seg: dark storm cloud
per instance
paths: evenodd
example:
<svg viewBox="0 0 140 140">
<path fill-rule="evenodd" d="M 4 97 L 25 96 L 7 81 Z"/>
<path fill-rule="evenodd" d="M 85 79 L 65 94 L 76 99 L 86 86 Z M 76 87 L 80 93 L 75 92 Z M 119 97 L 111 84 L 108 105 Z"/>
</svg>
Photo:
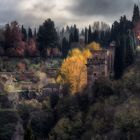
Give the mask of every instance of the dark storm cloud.
<svg viewBox="0 0 140 140">
<path fill-rule="evenodd" d="M 132 10 L 132 8 L 134 4 L 133 0 L 77 0 L 72 6 L 68 7 L 67 7 L 72 13 L 77 15 L 78 16 L 101 16 L 99 15 L 104 16 L 111 16 L 118 15 L 122 13 L 122 14 L 126 12 L 126 13 L 131 11 L 129 10 Z"/>
</svg>

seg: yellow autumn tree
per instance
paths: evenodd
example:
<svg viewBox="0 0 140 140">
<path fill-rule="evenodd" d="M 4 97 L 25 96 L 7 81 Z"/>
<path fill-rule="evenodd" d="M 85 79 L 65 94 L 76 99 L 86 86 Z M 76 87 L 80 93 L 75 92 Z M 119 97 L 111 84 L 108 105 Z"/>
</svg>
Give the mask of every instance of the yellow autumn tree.
<svg viewBox="0 0 140 140">
<path fill-rule="evenodd" d="M 82 88 L 83 89 L 86 84 L 86 77 L 87 79 L 86 74 L 86 70 L 85 59 L 82 54 L 81 52 L 81 54 L 73 56 L 70 56 L 65 60 L 64 61 L 61 68 L 61 75 L 63 82 L 63 84 L 68 84 L 70 87 L 70 92 L 73 94 L 77 92 L 80 92 Z M 74 49 L 72 53 L 75 53 L 73 52 L 77 50 L 75 50 Z"/>
<path fill-rule="evenodd" d="M 92 55 L 90 51 L 90 49 L 98 50 L 102 50 L 101 49 L 100 45 L 96 43 L 93 43 L 89 45 L 84 49 L 82 50 L 78 49 L 74 49 L 70 51 L 68 56 L 63 62 L 60 70 L 60 74 L 57 79 L 58 82 L 62 84 L 66 84 L 69 85 L 69 89 L 72 94 L 74 94 L 82 91 L 85 86 L 86 86 L 87 82 L 87 66 L 86 68 L 87 60 L 88 58 L 92 57 Z"/>
<path fill-rule="evenodd" d="M 102 49 L 99 43 L 93 42 L 91 43 L 87 46 L 87 49 L 92 49 L 96 51 L 101 50 L 102 50 Z"/>
</svg>

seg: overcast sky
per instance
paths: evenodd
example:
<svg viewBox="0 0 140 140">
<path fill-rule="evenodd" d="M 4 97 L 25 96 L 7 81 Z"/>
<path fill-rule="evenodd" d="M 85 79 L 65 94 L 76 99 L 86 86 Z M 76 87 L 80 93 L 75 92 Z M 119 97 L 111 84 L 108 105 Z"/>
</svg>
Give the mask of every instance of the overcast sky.
<svg viewBox="0 0 140 140">
<path fill-rule="evenodd" d="M 93 21 L 98 21 L 96 20 L 104 21 L 110 24 L 115 20 L 119 19 L 121 15 L 126 14 L 129 19 L 132 15 L 132 14 L 134 3 L 138 3 L 139 0 L 0 0 L 0 24 L 4 24 L 11 21 L 16 20 L 21 24 L 28 26 L 36 27 L 44 21 L 45 19 L 50 18 L 55 21 L 56 25 L 57 26 L 61 26 L 70 25 L 75 23 L 76 24 L 80 27 L 88 25 L 93 23 Z"/>
</svg>

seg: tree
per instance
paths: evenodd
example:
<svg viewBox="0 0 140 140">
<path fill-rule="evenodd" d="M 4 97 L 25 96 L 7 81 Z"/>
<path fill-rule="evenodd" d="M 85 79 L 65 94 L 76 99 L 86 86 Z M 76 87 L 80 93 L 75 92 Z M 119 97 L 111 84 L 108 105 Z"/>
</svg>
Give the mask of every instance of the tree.
<svg viewBox="0 0 140 140">
<path fill-rule="evenodd" d="M 21 30 L 19 27 L 18 23 L 15 21 L 13 22 L 11 22 L 11 24 L 6 25 L 5 36 L 5 43 L 6 47 L 7 55 L 11 56 L 22 57 L 25 55 L 26 43 L 22 40 L 23 38 Z"/>
<path fill-rule="evenodd" d="M 91 57 L 92 55 L 90 51 L 90 49 L 96 50 L 100 50 L 101 49 L 99 44 L 95 43 L 92 43 L 83 50 L 82 51 L 78 49 L 74 49 L 70 51 L 68 57 L 63 61 L 60 72 L 61 79 L 60 82 L 69 86 L 69 89 L 72 94 L 74 94 L 82 91 L 86 85 L 87 83 L 87 66 L 86 68 L 87 59 Z"/>
<path fill-rule="evenodd" d="M 36 40 L 37 34 L 36 28 L 35 27 L 34 32 L 34 37 Z"/>
<path fill-rule="evenodd" d="M 64 58 L 66 58 L 70 49 L 69 44 L 69 42 L 65 39 L 67 38 L 63 38 L 62 43 L 62 53 Z"/>
<path fill-rule="evenodd" d="M 25 131 L 24 138 L 24 140 L 33 140 L 32 131 L 31 127 L 27 127 Z"/>
<path fill-rule="evenodd" d="M 115 59 L 114 68 L 115 74 L 115 78 L 120 79 L 122 75 L 125 68 L 131 64 L 132 64 L 134 56 L 135 41 L 134 37 L 132 33 L 132 22 L 128 20 L 127 19 L 125 15 L 120 18 L 120 22 L 114 22 L 114 23 L 111 30 L 111 40 L 116 42 L 117 45 L 115 49 Z"/>
<path fill-rule="evenodd" d="M 69 39 L 69 43 L 70 45 L 73 41 L 74 43 L 74 38 L 73 33 L 70 33 Z"/>
<path fill-rule="evenodd" d="M 88 42 L 88 30 L 89 29 L 85 28 L 85 44 L 89 43 Z"/>
<path fill-rule="evenodd" d="M 130 30 L 126 39 L 126 48 L 127 46 L 126 50 L 126 54 L 125 63 L 126 67 L 132 64 L 134 60 L 134 50 L 135 46 L 133 38 L 131 31 Z"/>
<path fill-rule="evenodd" d="M 19 120 L 19 118 L 17 112 L 14 111 L 2 110 L 0 112 L 0 139 L 3 140 L 8 140 L 14 137 L 13 136 L 13 135 L 16 129 L 17 124 Z"/>
<path fill-rule="evenodd" d="M 67 118 L 63 118 L 60 120 L 59 121 L 50 133 L 49 135 L 49 139 L 52 140 L 56 139 L 61 140 L 65 140 L 70 138 L 70 120 Z"/>
<path fill-rule="evenodd" d="M 32 39 L 33 37 L 32 29 L 29 27 L 28 30 L 28 39 Z"/>
<path fill-rule="evenodd" d="M 138 20 L 139 22 L 140 17 L 140 13 L 138 5 L 135 4 L 134 6 L 133 13 L 132 21 L 134 25 Z"/>
<path fill-rule="evenodd" d="M 88 45 L 87 46 L 87 47 L 90 51 L 91 49 L 96 51 L 101 50 L 102 50 L 102 49 L 99 43 L 93 42 Z"/>
<path fill-rule="evenodd" d="M 57 43 L 57 39 L 58 39 L 57 35 L 57 31 L 56 31 L 54 22 L 50 19 L 48 19 L 43 23 L 44 24 L 40 26 L 39 29 L 37 36 L 38 39 L 37 39 L 39 43 L 39 48 L 42 53 L 44 52 L 45 48 L 52 48 L 56 47 Z"/>
<path fill-rule="evenodd" d="M 27 47 L 26 52 L 28 56 L 36 56 L 37 54 L 37 50 L 36 41 L 35 43 L 34 39 L 30 39 L 28 42 L 28 46 Z"/>
<path fill-rule="evenodd" d="M 117 47 L 115 49 L 115 58 L 114 62 L 115 60 L 114 64 L 115 78 L 117 79 L 121 78 L 122 75 L 125 67 L 125 62 L 124 64 L 125 59 L 124 61 L 125 56 L 124 52 L 125 53 L 124 45 L 126 42 L 125 43 L 126 39 L 125 41 L 125 36 L 124 36 L 120 38 L 120 44 L 117 44 Z"/>
<path fill-rule="evenodd" d="M 33 112 L 31 115 L 31 126 L 33 133 L 36 138 L 41 138 L 43 139 L 48 137 L 48 134 L 52 128 L 54 124 L 54 117 L 52 113 L 53 112 L 47 111 L 49 112 L 45 111 L 36 111 L 38 112 Z"/>
<path fill-rule="evenodd" d="M 111 41 L 115 41 L 113 40 L 117 41 L 118 40 L 119 30 L 119 22 L 115 21 L 112 26 L 111 31 Z"/>
<path fill-rule="evenodd" d="M 91 41 L 99 42 L 100 40 L 99 36 L 99 32 L 100 31 L 96 30 L 92 33 L 91 37 Z"/>
<path fill-rule="evenodd" d="M 84 127 L 83 129 L 83 125 L 81 117 L 81 112 L 77 112 L 79 113 L 75 114 L 75 117 L 74 115 L 72 120 L 66 117 L 62 118 L 58 121 L 56 125 L 52 130 L 49 135 L 49 139 L 52 140 L 56 139 L 61 140 L 74 140 L 81 139 L 81 138 L 83 131 Z"/>
<path fill-rule="evenodd" d="M 75 24 L 74 26 L 74 42 L 79 42 L 79 32 Z"/>
<path fill-rule="evenodd" d="M 22 28 L 21 29 L 23 37 L 23 41 L 27 41 L 27 34 L 26 30 L 22 24 Z"/>
<path fill-rule="evenodd" d="M 6 25 L 5 34 L 5 40 L 6 48 L 18 47 L 16 45 L 16 43 L 22 41 L 22 33 L 17 22 L 16 21 L 12 21 L 14 22 L 11 22 L 10 26 L 9 24 Z"/>
<path fill-rule="evenodd" d="M 86 59 L 83 54 L 84 53 L 79 50 L 79 49 L 76 49 L 72 50 L 69 54 L 69 55 L 64 61 L 61 68 L 61 74 L 62 80 L 64 84 L 68 84 L 70 86 L 70 90 L 72 94 L 79 92 L 83 89 L 86 84 L 87 79 L 86 70 Z M 90 53 L 88 51 L 86 52 L 89 53 L 90 56 Z"/>
<path fill-rule="evenodd" d="M 89 24 L 88 35 L 88 43 L 91 43 L 92 41 L 92 35 L 91 26 Z"/>
</svg>

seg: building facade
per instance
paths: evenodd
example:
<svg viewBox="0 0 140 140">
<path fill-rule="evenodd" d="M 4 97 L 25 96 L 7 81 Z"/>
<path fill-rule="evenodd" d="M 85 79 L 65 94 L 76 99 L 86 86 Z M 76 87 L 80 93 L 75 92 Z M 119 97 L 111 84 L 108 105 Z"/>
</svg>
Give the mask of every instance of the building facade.
<svg viewBox="0 0 140 140">
<path fill-rule="evenodd" d="M 87 61 L 87 82 L 88 86 L 92 85 L 95 81 L 96 80 L 99 78 L 104 77 L 110 77 L 110 75 L 113 75 L 114 69 L 114 58 L 115 52 L 114 45 L 116 44 L 110 44 L 110 45 L 109 49 L 105 49 L 97 51 L 93 50 L 91 50 L 92 56 L 92 58 L 89 58 Z"/>
</svg>

